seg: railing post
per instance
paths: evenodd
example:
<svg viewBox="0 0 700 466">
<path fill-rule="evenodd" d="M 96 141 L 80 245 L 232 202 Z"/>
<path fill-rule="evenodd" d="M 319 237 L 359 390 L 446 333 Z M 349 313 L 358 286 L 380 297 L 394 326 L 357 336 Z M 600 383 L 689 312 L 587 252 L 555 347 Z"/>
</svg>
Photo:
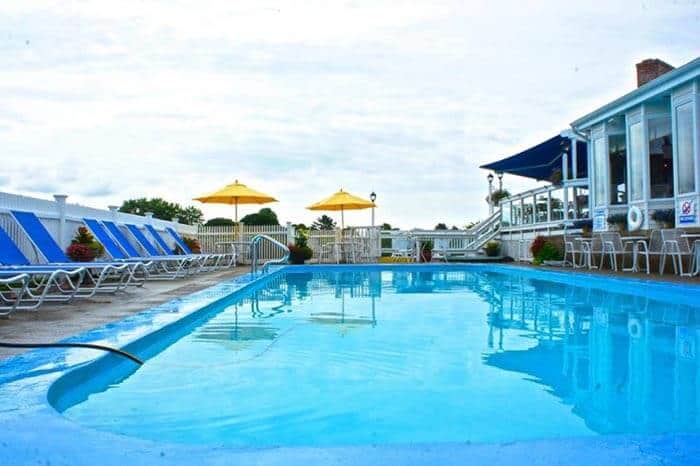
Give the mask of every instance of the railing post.
<svg viewBox="0 0 700 466">
<path fill-rule="evenodd" d="M 150 225 L 154 224 L 153 223 L 153 217 L 154 213 L 152 212 L 145 212 L 144 214 L 146 218 L 146 223 Z"/>
<path fill-rule="evenodd" d="M 287 244 L 290 245 L 290 244 L 294 244 L 295 240 L 295 229 L 291 222 L 287 222 L 286 226 Z"/>
<path fill-rule="evenodd" d="M 119 208 L 119 206 L 110 205 L 108 208 L 112 214 L 112 219 L 116 224 Z"/>
<path fill-rule="evenodd" d="M 66 211 L 66 201 L 68 196 L 63 194 L 54 194 L 54 198 L 57 204 L 58 216 L 59 218 L 58 235 L 59 242 L 62 248 L 68 243 L 65 239 Z"/>
</svg>

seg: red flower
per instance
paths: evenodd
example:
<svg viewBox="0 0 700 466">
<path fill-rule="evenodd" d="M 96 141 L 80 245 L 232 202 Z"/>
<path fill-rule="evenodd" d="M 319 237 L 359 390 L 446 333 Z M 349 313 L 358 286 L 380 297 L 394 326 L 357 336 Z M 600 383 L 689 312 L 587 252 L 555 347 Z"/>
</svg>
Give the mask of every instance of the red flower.
<svg viewBox="0 0 700 466">
<path fill-rule="evenodd" d="M 66 252 L 70 259 L 76 262 L 92 262 L 95 258 L 95 252 L 89 247 L 83 244 L 78 243 L 74 243 L 67 248 Z"/>
</svg>

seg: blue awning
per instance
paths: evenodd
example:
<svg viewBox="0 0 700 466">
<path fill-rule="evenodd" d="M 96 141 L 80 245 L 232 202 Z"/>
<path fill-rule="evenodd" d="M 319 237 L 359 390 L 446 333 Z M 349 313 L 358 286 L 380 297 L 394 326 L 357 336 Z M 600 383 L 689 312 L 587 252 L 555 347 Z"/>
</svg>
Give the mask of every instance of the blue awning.
<svg viewBox="0 0 700 466">
<path fill-rule="evenodd" d="M 480 168 L 494 171 L 498 173 L 506 173 L 541 180 L 550 180 L 554 172 L 561 169 L 561 157 L 565 150 L 569 155 L 569 172 L 572 173 L 570 139 L 558 135 L 517 154 L 490 164 L 482 165 Z M 587 153 L 586 142 L 577 142 L 577 173 L 579 178 L 587 177 Z"/>
</svg>

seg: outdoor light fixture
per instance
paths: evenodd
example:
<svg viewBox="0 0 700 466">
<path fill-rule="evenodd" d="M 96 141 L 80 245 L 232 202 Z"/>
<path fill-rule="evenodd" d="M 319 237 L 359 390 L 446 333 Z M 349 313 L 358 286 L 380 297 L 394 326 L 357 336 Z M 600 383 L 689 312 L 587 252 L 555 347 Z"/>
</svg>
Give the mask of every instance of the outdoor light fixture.
<svg viewBox="0 0 700 466">
<path fill-rule="evenodd" d="M 489 173 L 487 177 L 488 182 L 491 183 L 493 182 L 494 176 L 492 173 Z"/>
<path fill-rule="evenodd" d="M 374 191 L 370 194 L 369 198 L 370 197 L 371 202 L 373 202 L 374 203 L 377 197 L 376 193 Z"/>
</svg>

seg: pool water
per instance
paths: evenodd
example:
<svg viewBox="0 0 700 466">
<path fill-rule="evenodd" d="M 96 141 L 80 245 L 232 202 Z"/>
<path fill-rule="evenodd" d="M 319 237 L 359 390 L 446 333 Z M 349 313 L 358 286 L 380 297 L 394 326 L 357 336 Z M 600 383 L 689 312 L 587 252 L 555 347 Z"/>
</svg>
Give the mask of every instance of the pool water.
<svg viewBox="0 0 700 466">
<path fill-rule="evenodd" d="M 128 377 L 105 387 L 86 386 L 85 400 L 65 409 L 63 415 L 91 428 L 159 441 L 253 447 L 412 444 L 455 442 L 498 442 L 622 433 L 694 432 L 699 430 L 700 374 L 696 354 L 698 308 L 665 296 L 663 301 L 630 292 L 614 293 L 615 286 L 589 287 L 585 282 L 567 284 L 504 271 L 464 267 L 426 270 L 365 268 L 311 272 L 290 268 L 269 278 L 266 283 L 231 298 Z"/>
</svg>

